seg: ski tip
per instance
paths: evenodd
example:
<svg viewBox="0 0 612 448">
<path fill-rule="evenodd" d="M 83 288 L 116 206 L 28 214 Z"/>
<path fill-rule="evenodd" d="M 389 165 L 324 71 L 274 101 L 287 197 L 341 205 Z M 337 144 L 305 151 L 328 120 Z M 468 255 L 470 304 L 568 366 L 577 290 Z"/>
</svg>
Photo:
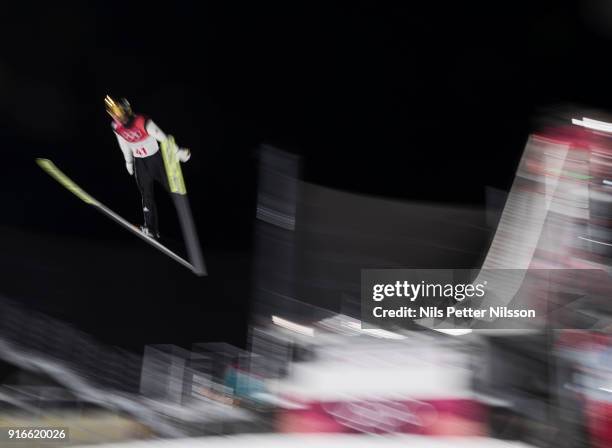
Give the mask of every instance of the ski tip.
<svg viewBox="0 0 612 448">
<path fill-rule="evenodd" d="M 48 163 L 52 163 L 51 160 L 44 158 L 36 158 L 35 161 L 39 166 L 44 167 L 44 166 L 50 164 Z"/>
<path fill-rule="evenodd" d="M 36 158 L 35 161 L 38 166 L 46 172 L 50 174 L 55 170 L 57 170 L 57 168 L 54 163 L 50 159 L 42 158 Z"/>
</svg>

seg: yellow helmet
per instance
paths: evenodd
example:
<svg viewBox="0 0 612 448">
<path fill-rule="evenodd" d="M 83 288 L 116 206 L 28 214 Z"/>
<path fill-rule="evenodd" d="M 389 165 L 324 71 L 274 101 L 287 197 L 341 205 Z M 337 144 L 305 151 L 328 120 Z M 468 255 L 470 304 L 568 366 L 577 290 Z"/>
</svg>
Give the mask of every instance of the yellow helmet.
<svg viewBox="0 0 612 448">
<path fill-rule="evenodd" d="M 132 110 L 130 105 L 128 101 L 124 98 L 117 100 L 113 99 L 111 96 L 107 95 L 104 100 L 107 113 L 114 119 L 122 123 L 127 122 L 132 115 Z"/>
</svg>

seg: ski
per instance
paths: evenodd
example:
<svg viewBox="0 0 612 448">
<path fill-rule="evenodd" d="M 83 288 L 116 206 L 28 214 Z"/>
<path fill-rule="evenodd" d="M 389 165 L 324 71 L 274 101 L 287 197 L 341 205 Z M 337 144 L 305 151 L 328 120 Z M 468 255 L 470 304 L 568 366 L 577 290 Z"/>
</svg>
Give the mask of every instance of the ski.
<svg viewBox="0 0 612 448">
<path fill-rule="evenodd" d="M 161 143 L 161 151 L 171 196 L 175 206 L 177 213 L 189 259 L 194 267 L 194 271 L 201 272 L 203 276 L 206 272 L 206 267 L 195 225 L 191 211 L 181 167 L 181 164 L 177 156 L 178 152 L 178 147 L 173 136 L 169 135 L 168 138 Z"/>
<path fill-rule="evenodd" d="M 205 270 L 196 268 L 188 261 L 181 257 L 153 238 L 148 236 L 143 233 L 134 225 L 117 214 L 86 192 L 57 167 L 51 160 L 39 158 L 35 161 L 42 169 L 64 187 L 80 199 L 136 235 L 156 248 L 180 264 L 189 269 L 197 275 L 201 276 L 206 274 Z"/>
</svg>

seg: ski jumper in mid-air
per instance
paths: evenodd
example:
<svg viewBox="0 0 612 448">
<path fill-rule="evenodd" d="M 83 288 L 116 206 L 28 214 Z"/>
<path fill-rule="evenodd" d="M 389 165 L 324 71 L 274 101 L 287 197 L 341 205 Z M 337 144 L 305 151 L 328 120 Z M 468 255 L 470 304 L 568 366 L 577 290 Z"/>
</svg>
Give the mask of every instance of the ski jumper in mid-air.
<svg viewBox="0 0 612 448">
<path fill-rule="evenodd" d="M 158 215 L 154 195 L 154 181 L 159 182 L 169 192 L 168 179 L 160 149 L 159 143 L 165 141 L 167 137 L 153 121 L 143 115 L 133 113 L 129 102 L 123 98 L 116 100 L 106 95 L 105 102 L 106 110 L 113 120 L 111 125 L 124 156 L 127 170 L 130 175 L 135 175 L 135 179 L 142 198 L 142 205 L 144 217 L 144 225 L 140 227 L 142 232 L 148 236 L 159 239 Z M 190 150 L 183 148 L 178 148 L 177 158 L 182 162 L 188 161 L 191 155 Z"/>
</svg>

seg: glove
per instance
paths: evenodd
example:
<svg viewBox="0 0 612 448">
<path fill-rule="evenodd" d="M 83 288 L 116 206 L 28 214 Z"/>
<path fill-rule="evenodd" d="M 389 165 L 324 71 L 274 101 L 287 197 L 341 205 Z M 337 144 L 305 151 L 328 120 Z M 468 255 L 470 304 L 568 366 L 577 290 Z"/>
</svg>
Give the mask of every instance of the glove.
<svg viewBox="0 0 612 448">
<path fill-rule="evenodd" d="M 134 171 L 133 167 L 133 163 L 126 163 L 126 168 L 129 174 L 132 175 L 133 175 Z"/>
<path fill-rule="evenodd" d="M 186 162 L 190 159 L 191 155 L 191 153 L 189 149 L 185 148 L 182 148 L 178 150 L 178 159 L 182 162 Z"/>
</svg>

